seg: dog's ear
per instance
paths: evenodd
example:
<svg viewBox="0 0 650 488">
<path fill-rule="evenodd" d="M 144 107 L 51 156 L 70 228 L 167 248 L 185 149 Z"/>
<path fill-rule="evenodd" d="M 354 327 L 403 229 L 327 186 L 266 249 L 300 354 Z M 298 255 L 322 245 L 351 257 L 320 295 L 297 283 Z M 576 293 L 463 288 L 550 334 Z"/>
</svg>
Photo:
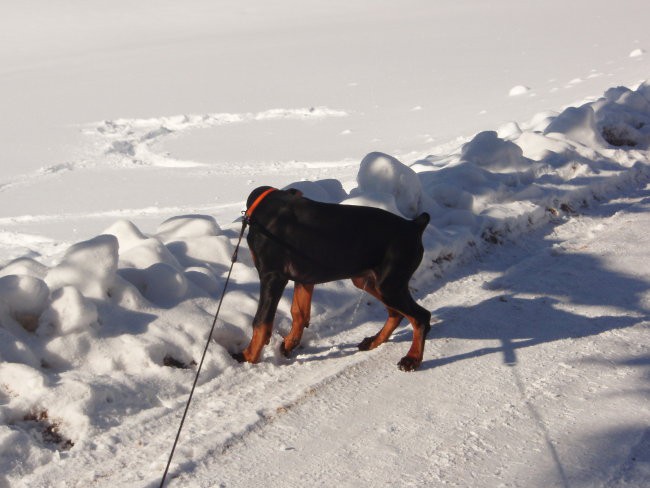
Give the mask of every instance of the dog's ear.
<svg viewBox="0 0 650 488">
<path fill-rule="evenodd" d="M 291 188 L 287 190 L 290 194 L 294 196 L 301 197 L 303 196 L 303 192 L 299 190 L 294 188 Z"/>
</svg>

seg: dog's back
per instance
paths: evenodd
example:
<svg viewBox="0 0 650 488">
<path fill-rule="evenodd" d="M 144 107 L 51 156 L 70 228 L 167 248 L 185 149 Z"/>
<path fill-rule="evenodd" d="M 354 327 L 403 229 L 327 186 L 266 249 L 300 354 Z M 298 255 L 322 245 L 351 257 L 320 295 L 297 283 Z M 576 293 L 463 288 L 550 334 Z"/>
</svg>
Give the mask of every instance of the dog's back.
<svg viewBox="0 0 650 488">
<path fill-rule="evenodd" d="M 267 263 L 263 263 L 266 269 L 291 270 L 289 279 L 305 282 L 317 283 L 352 277 L 380 266 L 388 253 L 405 254 L 408 271 L 412 274 L 420 263 L 422 252 L 421 235 L 429 220 L 428 214 L 424 213 L 412 221 L 379 209 L 368 207 L 322 203 L 308 199 L 290 191 L 284 192 L 277 191 L 267 197 L 265 205 L 257 209 L 248 239 L 249 245 L 256 254 L 265 252 L 261 249 L 267 247 L 276 258 Z M 418 260 L 412 258 L 419 255 Z"/>
</svg>

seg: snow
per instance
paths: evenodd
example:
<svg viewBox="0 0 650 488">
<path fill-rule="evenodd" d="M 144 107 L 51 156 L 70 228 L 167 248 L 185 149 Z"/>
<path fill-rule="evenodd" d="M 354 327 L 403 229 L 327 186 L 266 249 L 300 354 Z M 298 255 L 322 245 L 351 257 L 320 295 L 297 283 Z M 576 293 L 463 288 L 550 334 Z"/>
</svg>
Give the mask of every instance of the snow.
<svg viewBox="0 0 650 488">
<path fill-rule="evenodd" d="M 374 198 L 378 203 L 372 206 L 378 206 L 409 219 L 414 219 L 423 211 L 421 183 L 416 173 L 392 156 L 381 153 L 370 153 L 362 159 L 357 177 L 358 188 L 350 192 L 351 199 L 344 200 L 343 203 L 360 205 L 367 204 Z M 385 204 L 379 204 L 383 199 Z"/>
<path fill-rule="evenodd" d="M 523 95 L 530 92 L 532 90 L 528 87 L 523 85 L 517 85 L 513 87 L 512 87 L 509 92 L 509 96 L 514 97 Z"/>
<path fill-rule="evenodd" d="M 0 486 L 158 486 L 204 346 L 240 231 L 239 214 L 251 188 L 264 184 L 299 189 L 306 197 L 325 202 L 375 206 L 411 219 L 425 211 L 432 217 L 423 237 L 426 255 L 411 284 L 416 299 L 436 316 L 421 371 L 401 374 L 395 365 L 411 335 L 405 327 L 377 351 L 359 353 L 355 344 L 380 328 L 384 308 L 348 283 L 338 282 L 316 287 L 311 324 L 293 358 L 281 356 L 278 344 L 290 328 L 290 292 L 280 302 L 275 331 L 259 365 L 239 364 L 229 355 L 247 345 L 258 296 L 258 278 L 244 240 L 171 468 L 169 486 L 331 486 L 646 486 L 650 481 L 650 415 L 647 386 L 649 306 L 647 231 L 650 221 L 650 93 L 645 2 L 632 1 L 615 11 L 607 1 L 529 4 L 508 0 L 486 3 L 415 1 L 407 8 L 387 2 L 338 2 L 306 7 L 303 2 L 197 2 L 190 8 L 174 2 L 33 2 L 6 7 L 0 22 L 6 41 L 0 49 L 0 90 L 6 94 L 0 128 L 4 174 L 0 191 Z"/>
</svg>

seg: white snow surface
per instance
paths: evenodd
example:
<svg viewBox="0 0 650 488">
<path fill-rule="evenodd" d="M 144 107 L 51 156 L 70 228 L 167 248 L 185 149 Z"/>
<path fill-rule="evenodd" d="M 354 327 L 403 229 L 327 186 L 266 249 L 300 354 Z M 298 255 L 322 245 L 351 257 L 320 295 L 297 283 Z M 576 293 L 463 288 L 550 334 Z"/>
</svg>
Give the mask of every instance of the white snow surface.
<svg viewBox="0 0 650 488">
<path fill-rule="evenodd" d="M 373 352 L 359 352 L 355 345 L 378 330 L 386 317 L 382 306 L 344 281 L 316 287 L 310 326 L 293 358 L 284 358 L 277 348 L 290 327 L 290 286 L 279 306 L 274 334 L 258 365 L 239 364 L 229 356 L 247 345 L 258 296 L 258 278 L 244 240 L 170 471 L 169 486 L 586 486 L 647 486 L 650 482 L 650 375 L 648 229 L 650 225 L 650 82 L 646 1 L 625 1 L 612 12 L 610 2 L 427 2 L 265 2 L 93 2 L 31 0 L 4 7 L 0 23 L 5 41 L 0 47 L 0 90 L 6 94 L 0 124 L 3 175 L 0 190 L 0 486 L 158 486 L 210 328 L 241 228 L 237 217 L 251 188 L 264 184 L 300 189 L 306 197 L 325 202 L 376 206 L 410 219 L 426 211 L 432 219 L 423 236 L 426 256 L 410 284 L 416 299 L 436 317 L 420 371 L 404 374 L 394 366 L 409 346 L 410 328 L 399 328 L 392 340 Z"/>
</svg>

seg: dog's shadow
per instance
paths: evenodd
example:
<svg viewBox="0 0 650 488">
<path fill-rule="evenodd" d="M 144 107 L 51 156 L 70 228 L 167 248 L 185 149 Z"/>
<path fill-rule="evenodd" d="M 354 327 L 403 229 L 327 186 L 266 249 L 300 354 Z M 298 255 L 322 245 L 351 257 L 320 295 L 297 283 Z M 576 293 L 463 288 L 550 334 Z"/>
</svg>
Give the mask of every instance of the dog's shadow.
<svg viewBox="0 0 650 488">
<path fill-rule="evenodd" d="M 530 253 L 522 249 L 522 259 L 514 265 L 506 260 L 502 264 L 497 260 L 486 260 L 494 266 L 489 271 L 498 273 L 498 277 L 484 284 L 485 288 L 495 291 L 497 295 L 471 306 L 450 306 L 436 310 L 435 314 L 440 320 L 429 333 L 422 370 L 495 353 L 501 355 L 504 364 L 513 365 L 518 362 L 517 353 L 521 349 L 551 342 L 594 336 L 609 331 L 630 327 L 650 318 L 650 312 L 647 299 L 648 281 L 642 277 L 615 270 L 602 258 L 573 249 L 564 250 L 555 246 L 556 242 L 546 235 L 534 242 L 539 248 L 529 261 Z M 432 357 L 443 349 L 436 341 L 460 339 L 470 345 L 464 351 L 441 357 Z M 481 341 L 481 347 L 471 349 L 471 341 Z M 491 341 L 497 342 L 494 346 L 484 344 Z M 618 207 L 612 206 L 611 213 L 615 212 Z M 546 232 L 554 230 L 549 226 Z"/>
<path fill-rule="evenodd" d="M 473 307 L 458 309 L 452 307 L 439 310 L 438 314 L 445 317 L 428 335 L 429 354 L 425 351 L 425 360 L 419 369 L 427 369 L 444 366 L 459 361 L 467 360 L 491 354 L 500 354 L 504 364 L 513 365 L 518 363 L 517 350 L 551 342 L 593 336 L 611 330 L 633 326 L 642 320 L 636 314 L 628 316 L 613 316 L 609 315 L 590 317 L 555 308 L 560 302 L 548 297 L 530 298 L 518 298 L 508 296 L 490 299 Z M 485 346 L 456 353 L 448 356 L 426 359 L 441 349 L 437 347 L 436 340 L 459 339 L 466 341 L 499 341 L 493 346 Z M 406 333 L 402 340 L 408 340 Z"/>
</svg>

